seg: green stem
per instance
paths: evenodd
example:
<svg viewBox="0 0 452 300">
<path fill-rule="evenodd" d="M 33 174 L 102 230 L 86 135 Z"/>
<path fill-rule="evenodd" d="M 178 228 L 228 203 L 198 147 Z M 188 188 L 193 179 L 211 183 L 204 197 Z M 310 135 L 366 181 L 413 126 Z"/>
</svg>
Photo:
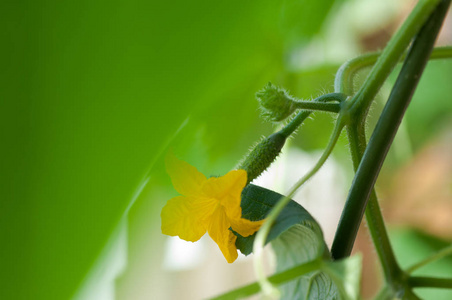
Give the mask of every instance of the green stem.
<svg viewBox="0 0 452 300">
<path fill-rule="evenodd" d="M 338 70 L 335 77 L 335 84 L 334 82 L 335 91 L 350 96 L 354 94 L 354 84 L 355 75 L 361 70 L 367 67 L 374 65 L 375 63 L 381 55 L 381 52 L 376 52 L 363 55 L 352 59 L 344 63 Z M 431 54 L 430 59 L 443 59 L 452 57 L 452 47 L 449 46 L 445 47 L 440 47 L 434 48 Z M 404 54 L 399 61 L 400 62 L 406 58 L 406 54 Z"/>
<path fill-rule="evenodd" d="M 275 294 L 275 289 L 267 279 L 264 272 L 262 259 L 263 249 L 272 225 L 283 209 L 290 201 L 293 196 L 301 186 L 315 174 L 323 165 L 331 153 L 337 141 L 344 126 L 343 120 L 340 115 L 336 123 L 336 125 L 330 138 L 329 143 L 321 156 L 315 166 L 296 183 L 285 197 L 282 197 L 269 213 L 264 223 L 256 235 L 253 246 L 255 272 L 262 290 L 267 294 Z"/>
<path fill-rule="evenodd" d="M 430 256 L 407 269 L 406 271 L 407 273 L 411 273 L 420 268 L 432 262 L 440 259 L 447 256 L 452 255 L 452 243 L 451 245 Z"/>
<path fill-rule="evenodd" d="M 397 278 L 401 271 L 396 261 L 383 220 L 375 191 L 372 189 L 370 196 L 369 203 L 365 211 L 369 230 L 373 241 L 386 278 L 390 280 Z M 350 194 L 345 206 L 331 250 L 333 258 L 338 259 L 349 256 L 353 247 L 354 241 L 351 237 L 356 237 L 362 217 L 362 207 L 358 205 L 351 205 L 352 201 L 360 201 L 356 198 L 350 200 Z M 366 139 L 363 127 L 357 127 L 353 124 L 346 127 L 347 131 L 352 159 L 355 171 L 357 171 L 366 147 Z M 355 216 L 361 215 L 359 221 Z"/>
<path fill-rule="evenodd" d="M 365 116 L 375 96 L 378 92 L 386 79 L 397 63 L 414 36 L 420 29 L 437 6 L 440 0 L 420 0 L 401 27 L 390 40 L 367 77 L 363 85 L 352 100 L 352 108 L 358 110 L 362 110 Z"/>
<path fill-rule="evenodd" d="M 312 112 L 308 111 L 302 110 L 286 125 L 279 131 L 282 134 L 287 138 L 288 137 L 294 132 L 311 113 Z M 340 93 L 329 93 L 331 94 L 326 94 L 319 97 L 309 102 L 318 102 L 323 103 L 335 101 L 341 102 L 345 100 L 345 95 L 344 95 Z"/>
<path fill-rule="evenodd" d="M 319 269 L 321 266 L 321 258 L 308 262 L 271 276 L 268 279 L 271 283 L 276 285 L 288 282 L 297 278 L 303 275 Z M 260 291 L 259 283 L 255 282 L 245 286 L 211 299 L 214 300 L 226 300 L 230 299 L 233 300 L 241 298 L 250 296 Z"/>
<path fill-rule="evenodd" d="M 338 113 L 340 110 L 340 104 L 336 103 L 325 103 L 314 101 L 297 101 L 294 105 L 299 109 L 315 111 L 320 111 Z"/>
<path fill-rule="evenodd" d="M 373 193 L 373 187 L 390 146 L 423 71 L 447 10 L 450 0 L 443 0 L 427 22 L 422 28 L 414 41 L 394 87 L 364 153 L 358 168 L 337 230 L 332 249 L 332 254 L 335 259 L 349 256 L 368 200 Z M 390 284 L 395 284 L 401 272 L 396 262 L 389 243 L 380 210 L 375 196 L 366 215 L 373 240 L 378 252 L 384 268 L 386 277 Z M 349 134 L 353 161 L 358 160 L 365 144 L 364 128 L 361 122 L 354 117 L 355 123 L 346 127 Z M 387 245 L 382 248 L 382 241 Z M 382 232 L 373 232 L 377 229 Z"/>
<path fill-rule="evenodd" d="M 303 111 L 298 112 L 294 118 L 290 120 L 290 122 L 283 127 L 279 132 L 280 133 L 287 138 L 298 129 L 299 126 L 303 123 L 306 118 L 308 118 L 311 113 L 310 111 L 306 111 L 302 110 Z"/>
<path fill-rule="evenodd" d="M 409 277 L 408 282 L 410 286 L 414 288 L 419 287 L 439 288 L 452 289 L 452 279 L 446 278 L 423 277 L 418 276 L 420 277 Z"/>
<path fill-rule="evenodd" d="M 359 56 L 348 61 L 341 65 L 337 72 L 335 77 L 334 88 L 335 92 L 343 93 L 350 96 L 354 94 L 354 89 L 353 91 L 354 83 L 354 79 L 355 75 L 358 71 L 362 69 L 374 65 L 381 53 L 382 52 L 376 53 L 370 53 L 363 55 Z"/>
</svg>

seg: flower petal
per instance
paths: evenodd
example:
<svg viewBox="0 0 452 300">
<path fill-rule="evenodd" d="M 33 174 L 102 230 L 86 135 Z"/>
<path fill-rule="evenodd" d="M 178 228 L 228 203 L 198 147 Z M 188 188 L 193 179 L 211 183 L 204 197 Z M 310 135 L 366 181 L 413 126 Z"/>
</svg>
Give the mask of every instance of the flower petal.
<svg viewBox="0 0 452 300">
<path fill-rule="evenodd" d="M 161 224 L 162 233 L 171 236 L 178 236 L 184 240 L 194 242 L 200 239 L 206 232 L 209 219 L 213 212 L 217 203 L 214 199 L 201 199 L 189 197 L 179 196 L 169 200 L 162 210 L 161 214 L 162 226 Z"/>
<path fill-rule="evenodd" d="M 247 175 L 246 171 L 242 170 L 233 170 L 221 177 L 216 178 L 214 177 L 208 179 L 204 184 L 202 188 L 203 193 L 210 196 L 210 197 L 214 197 L 220 200 L 222 205 L 228 208 L 228 207 L 235 208 L 240 207 L 241 197 L 241 193 L 246 184 L 247 179 Z"/>
<path fill-rule="evenodd" d="M 235 245 L 237 237 L 229 230 L 230 225 L 227 217 L 224 211 L 220 205 L 216 209 L 212 216 L 211 222 L 208 228 L 208 232 L 210 236 L 217 244 L 222 252 L 228 263 L 232 263 L 237 259 L 238 255 L 237 249 Z"/>
<path fill-rule="evenodd" d="M 240 218 L 236 219 L 230 219 L 231 226 L 234 231 L 245 237 L 249 236 L 255 233 L 261 227 L 265 220 L 253 221 L 248 220 L 243 218 Z"/>
<path fill-rule="evenodd" d="M 204 182 L 208 179 L 194 167 L 189 164 L 188 163 L 178 159 L 172 152 L 169 152 L 165 159 L 166 168 L 167 172 L 171 178 L 173 185 L 177 192 L 183 195 L 187 196 L 191 196 L 198 195 Z"/>
</svg>

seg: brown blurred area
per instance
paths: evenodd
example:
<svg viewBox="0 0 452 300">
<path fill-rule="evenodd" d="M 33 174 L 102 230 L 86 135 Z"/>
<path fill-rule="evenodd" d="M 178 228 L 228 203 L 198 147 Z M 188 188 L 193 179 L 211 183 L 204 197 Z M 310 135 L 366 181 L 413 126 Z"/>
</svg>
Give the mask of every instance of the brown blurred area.
<svg viewBox="0 0 452 300">
<path fill-rule="evenodd" d="M 387 22 L 369 32 L 365 32 L 357 38 L 361 47 L 364 52 L 378 51 L 384 48 L 386 44 L 390 39 L 393 34 L 401 25 L 405 19 L 409 14 L 417 2 L 418 1 L 404 1 L 399 11 Z M 437 45 L 450 45 L 452 32 L 452 20 L 449 14 L 444 24 L 439 37 L 437 41 Z"/>
<path fill-rule="evenodd" d="M 452 240 L 452 131 L 447 131 L 441 133 L 437 136 L 418 153 L 414 156 L 410 162 L 395 173 L 392 180 L 392 185 L 385 191 L 383 206 L 386 219 L 393 225 L 405 224 L 446 240 Z"/>
</svg>

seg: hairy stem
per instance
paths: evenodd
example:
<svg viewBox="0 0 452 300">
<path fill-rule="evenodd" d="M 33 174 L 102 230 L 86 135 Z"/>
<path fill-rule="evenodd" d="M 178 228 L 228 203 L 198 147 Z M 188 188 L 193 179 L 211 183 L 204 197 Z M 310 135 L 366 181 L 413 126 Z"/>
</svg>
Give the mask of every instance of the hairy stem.
<svg viewBox="0 0 452 300">
<path fill-rule="evenodd" d="M 340 105 L 337 103 L 325 103 L 314 101 L 296 101 L 295 106 L 299 109 L 316 111 L 320 111 L 338 113 L 340 110 Z"/>
<path fill-rule="evenodd" d="M 308 118 L 311 113 L 311 111 L 301 110 L 292 120 L 279 131 L 282 134 L 286 137 L 289 137 L 302 123 L 306 118 Z M 323 103 L 327 104 L 327 102 L 332 102 L 334 101 L 341 102 L 345 100 L 345 95 L 344 95 L 340 93 L 329 93 L 331 94 L 326 94 L 319 97 L 309 102 L 312 103 L 318 102 L 319 103 Z"/>
</svg>

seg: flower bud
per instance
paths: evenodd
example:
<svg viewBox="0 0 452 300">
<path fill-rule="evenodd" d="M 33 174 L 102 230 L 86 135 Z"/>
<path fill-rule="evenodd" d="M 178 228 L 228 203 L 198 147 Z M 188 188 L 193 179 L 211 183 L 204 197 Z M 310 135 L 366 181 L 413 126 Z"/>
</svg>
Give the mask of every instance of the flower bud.
<svg viewBox="0 0 452 300">
<path fill-rule="evenodd" d="M 238 166 L 237 169 L 244 169 L 247 173 L 247 184 L 259 176 L 262 172 L 266 170 L 279 154 L 286 141 L 286 136 L 281 133 L 277 132 L 267 137 L 257 144 Z"/>
<path fill-rule="evenodd" d="M 256 97 L 260 104 L 262 111 L 262 115 L 265 119 L 270 121 L 277 122 L 281 121 L 285 119 L 293 113 L 296 109 L 295 100 L 283 89 L 275 86 L 269 82 L 262 90 L 256 93 Z"/>
</svg>

